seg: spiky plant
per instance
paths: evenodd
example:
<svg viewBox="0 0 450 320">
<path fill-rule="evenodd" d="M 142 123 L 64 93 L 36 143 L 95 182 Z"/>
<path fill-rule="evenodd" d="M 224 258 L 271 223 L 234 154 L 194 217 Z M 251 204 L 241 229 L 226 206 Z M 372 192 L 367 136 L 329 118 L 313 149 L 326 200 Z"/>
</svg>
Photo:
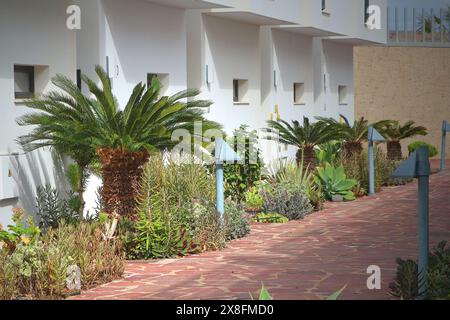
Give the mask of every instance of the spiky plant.
<svg viewBox="0 0 450 320">
<path fill-rule="evenodd" d="M 62 76 L 56 78 L 63 93 L 53 92 L 46 96 L 33 100 L 29 105 L 34 108 L 45 112 L 38 114 L 29 114 L 18 121 L 22 125 L 38 125 L 30 135 L 23 137 L 21 142 L 33 149 L 48 145 L 54 145 L 72 157 L 78 162 L 76 156 L 87 157 L 87 164 L 97 155 L 100 161 L 103 184 L 101 195 L 105 211 L 111 214 L 132 215 L 136 204 L 136 196 L 135 187 L 141 175 L 141 167 L 147 160 L 150 152 L 172 148 L 177 142 L 172 140 L 172 132 L 178 129 L 183 129 L 194 135 L 194 122 L 202 122 L 203 131 L 210 129 L 222 129 L 218 123 L 206 120 L 203 116 L 205 108 L 211 105 L 209 101 L 189 99 L 199 95 L 199 90 L 186 90 L 169 97 L 159 97 L 160 84 L 155 78 L 147 89 L 142 83 L 136 85 L 128 102 L 122 111 L 113 94 L 110 79 L 101 67 L 97 66 L 96 71 L 101 83 L 101 87 L 83 74 L 82 78 L 95 98 L 86 98 L 72 81 Z"/>
<path fill-rule="evenodd" d="M 323 122 L 310 123 L 309 118 L 305 117 L 304 116 L 302 125 L 296 119 L 290 124 L 283 120 L 276 121 L 272 120 L 267 121 L 269 128 L 265 129 L 271 134 L 267 138 L 273 138 L 273 134 L 278 135 L 279 142 L 297 147 L 298 149 L 296 156 L 297 163 L 299 163 L 303 160 L 303 167 L 306 168 L 314 169 L 316 164 L 314 149 L 315 146 L 329 141 L 334 138 L 334 132 Z"/>
<path fill-rule="evenodd" d="M 135 187 L 141 175 L 141 167 L 147 160 L 149 155 L 152 151 L 169 149 L 176 145 L 177 141 L 172 141 L 172 133 L 177 130 L 185 130 L 195 137 L 194 122 L 201 122 L 203 131 L 211 129 L 222 129 L 218 123 L 204 119 L 205 109 L 211 105 L 210 101 L 192 99 L 199 94 L 199 90 L 191 89 L 182 91 L 170 97 L 160 97 L 160 84 L 155 78 L 149 87 L 141 83 L 136 85 L 130 98 L 123 110 L 120 109 L 117 101 L 112 92 L 110 79 L 102 68 L 97 65 L 96 72 L 102 84 L 101 88 L 89 78 L 83 76 L 83 81 L 88 85 L 90 92 L 97 98 L 92 105 L 96 115 L 95 120 L 89 127 L 89 132 L 102 164 L 103 188 L 101 196 L 105 207 L 105 211 L 109 213 L 115 212 L 121 215 L 130 215 L 134 212 L 136 195 Z"/>
<path fill-rule="evenodd" d="M 74 83 L 69 79 L 61 75 L 58 75 L 52 79 L 52 83 L 60 90 L 50 92 L 39 97 L 26 102 L 26 106 L 34 111 L 33 113 L 28 113 L 17 119 L 17 123 L 21 126 L 33 126 L 33 129 L 27 134 L 19 137 L 17 141 L 27 153 L 43 147 L 53 147 L 60 153 L 70 156 L 76 163 L 80 170 L 77 192 L 80 198 L 79 215 L 80 219 L 83 219 L 84 204 L 83 196 L 85 189 L 88 165 L 96 158 L 95 149 L 92 144 L 86 128 L 87 123 L 90 123 L 95 117 L 92 111 L 93 107 L 93 100 L 85 97 Z"/>
<path fill-rule="evenodd" d="M 387 153 L 388 159 L 393 160 L 399 160 L 403 159 L 401 144 L 401 140 L 409 138 L 414 136 L 421 135 L 427 135 L 427 129 L 422 126 L 415 126 L 415 121 L 407 121 L 405 124 L 401 125 L 399 121 L 392 120 L 390 121 L 384 121 L 380 126 L 379 124 L 378 129 L 383 136 L 387 139 Z"/>
<path fill-rule="evenodd" d="M 344 156 L 360 155 L 363 149 L 363 142 L 367 140 L 369 122 L 362 117 L 351 124 L 345 116 L 341 115 L 340 116 L 343 121 L 344 122 L 340 122 L 333 118 L 317 117 L 319 121 L 324 123 L 330 127 L 330 129 L 334 131 L 337 138 L 343 140 L 342 148 L 343 150 Z"/>
</svg>

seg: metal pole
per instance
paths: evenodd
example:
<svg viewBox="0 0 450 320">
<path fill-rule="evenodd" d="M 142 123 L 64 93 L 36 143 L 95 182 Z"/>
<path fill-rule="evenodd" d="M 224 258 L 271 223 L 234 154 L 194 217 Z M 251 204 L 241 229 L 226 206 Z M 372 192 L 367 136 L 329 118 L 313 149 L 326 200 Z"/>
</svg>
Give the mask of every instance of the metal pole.
<svg viewBox="0 0 450 320">
<path fill-rule="evenodd" d="M 441 156 L 440 171 L 443 172 L 445 171 L 446 167 L 446 132 L 447 122 L 445 121 L 443 122 L 442 133 L 442 137 L 441 152 Z"/>
<path fill-rule="evenodd" d="M 374 195 L 375 193 L 374 171 L 374 142 L 369 138 L 369 147 L 368 151 L 369 155 L 369 195 Z"/>
<path fill-rule="evenodd" d="M 218 163 L 217 165 L 216 163 L 216 207 L 218 212 L 220 216 L 220 221 L 223 226 L 224 216 L 224 188 L 223 169 L 223 165 L 222 163 Z"/>
<path fill-rule="evenodd" d="M 427 277 L 428 267 L 429 245 L 429 176 L 430 172 L 429 157 L 429 152 L 427 147 L 422 147 L 417 150 L 417 164 L 418 186 L 418 192 L 419 200 L 418 209 L 419 243 L 418 277 L 419 291 L 419 299 L 426 299 L 428 292 L 428 281 Z"/>
</svg>

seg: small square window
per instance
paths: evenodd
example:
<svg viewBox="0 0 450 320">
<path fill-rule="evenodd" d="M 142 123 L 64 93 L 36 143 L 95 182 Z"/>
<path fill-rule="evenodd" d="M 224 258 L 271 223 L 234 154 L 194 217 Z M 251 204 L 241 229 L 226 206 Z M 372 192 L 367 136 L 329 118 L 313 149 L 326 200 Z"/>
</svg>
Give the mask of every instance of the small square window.
<svg viewBox="0 0 450 320">
<path fill-rule="evenodd" d="M 35 73 L 34 66 L 14 65 L 14 81 L 15 99 L 26 99 L 33 98 L 35 94 Z"/>
<path fill-rule="evenodd" d="M 233 102 L 236 104 L 247 104 L 246 98 L 247 100 L 248 86 L 248 80 L 237 79 L 233 79 Z"/>
<path fill-rule="evenodd" d="M 305 98 L 305 92 L 304 83 L 294 83 L 293 86 L 293 92 L 294 104 L 299 105 L 304 105 L 305 103 L 304 96 Z"/>
<path fill-rule="evenodd" d="M 339 85 L 338 88 L 338 93 L 339 105 L 347 105 L 348 103 L 348 89 L 346 85 Z"/>
<path fill-rule="evenodd" d="M 155 79 L 156 78 L 160 83 L 161 88 L 160 89 L 160 96 L 165 95 L 169 87 L 169 74 L 155 73 L 147 73 L 147 88 L 149 88 L 154 78 Z"/>
</svg>

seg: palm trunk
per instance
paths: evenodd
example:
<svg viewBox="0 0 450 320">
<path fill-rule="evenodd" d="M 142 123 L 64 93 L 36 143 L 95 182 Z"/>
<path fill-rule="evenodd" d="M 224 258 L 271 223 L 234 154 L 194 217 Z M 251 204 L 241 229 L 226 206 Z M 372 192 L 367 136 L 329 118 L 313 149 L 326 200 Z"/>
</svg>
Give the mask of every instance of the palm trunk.
<svg viewBox="0 0 450 320">
<path fill-rule="evenodd" d="M 316 167 L 316 160 L 313 146 L 306 146 L 302 148 L 304 149 L 299 149 L 297 152 L 296 157 L 297 163 L 299 166 L 302 160 L 303 160 L 303 167 L 304 169 L 308 168 L 313 171 Z"/>
<path fill-rule="evenodd" d="M 147 161 L 149 156 L 147 152 L 130 152 L 117 149 L 105 148 L 97 150 L 102 166 L 103 187 L 101 193 L 102 200 L 105 212 L 111 215 L 117 214 L 121 216 L 126 216 L 131 218 L 135 218 L 135 212 L 137 193 L 137 186 L 141 177 L 142 171 L 142 165 Z"/>
<path fill-rule="evenodd" d="M 77 191 L 78 195 L 80 199 L 79 215 L 79 219 L 81 222 L 84 218 L 84 210 L 85 206 L 84 195 L 84 188 L 79 188 Z"/>
<path fill-rule="evenodd" d="M 403 159 L 402 150 L 401 146 L 400 141 L 397 140 L 387 141 L 387 155 L 388 159 L 393 160 L 399 160 Z"/>
<path fill-rule="evenodd" d="M 85 204 L 84 197 L 85 175 L 86 167 L 84 166 L 78 165 L 79 167 L 79 172 L 80 174 L 78 184 L 77 192 L 80 200 L 79 215 L 79 219 L 81 222 L 84 218 L 84 212 Z"/>
<path fill-rule="evenodd" d="M 350 158 L 356 156 L 360 156 L 362 153 L 363 149 L 362 144 L 361 142 L 350 141 L 348 142 L 344 142 L 343 147 L 343 155 L 346 157 Z"/>
</svg>

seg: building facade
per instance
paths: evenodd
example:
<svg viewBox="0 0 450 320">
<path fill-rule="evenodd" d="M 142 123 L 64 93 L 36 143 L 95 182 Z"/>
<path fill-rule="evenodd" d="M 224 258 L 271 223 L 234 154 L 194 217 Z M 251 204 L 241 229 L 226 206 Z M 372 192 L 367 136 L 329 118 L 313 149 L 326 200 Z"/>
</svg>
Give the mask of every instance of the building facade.
<svg viewBox="0 0 450 320">
<path fill-rule="evenodd" d="M 149 81 L 152 77 L 158 77 L 163 85 L 163 94 L 169 95 L 189 87 L 202 89 L 201 97 L 214 101 L 207 116 L 223 124 L 228 134 L 244 123 L 252 129 L 264 128 L 268 119 L 300 120 L 304 117 L 327 116 L 336 117 L 342 113 L 352 121 L 354 116 L 353 51 L 354 46 L 386 43 L 386 0 L 195 0 L 5 0 L 0 3 L 0 98 L 3 111 L 0 142 L 1 153 L 0 224 L 8 224 L 12 207 L 21 206 L 28 212 L 34 212 L 35 187 L 45 184 L 61 187 L 64 183 L 63 165 L 68 159 L 60 159 L 50 150 L 39 150 L 32 153 L 24 153 L 14 140 L 26 131 L 15 123 L 15 119 L 27 111 L 21 100 L 28 93 L 38 94 L 52 89 L 50 79 L 59 72 L 76 81 L 79 72 L 95 78 L 94 67 L 97 63 L 105 68 L 112 80 L 113 90 L 121 105 L 125 104 L 136 83 Z M 262 148 L 266 162 L 274 159 L 294 156 L 295 149 L 271 145 Z M 66 23 L 72 11 L 66 11 L 70 5 L 79 6 L 81 15 L 80 30 L 69 30 Z M 372 30 L 365 24 L 369 5 L 376 5 L 379 10 L 379 29 Z M 95 206 L 95 191 L 101 182 L 93 177 L 87 192 L 87 208 Z"/>
</svg>

